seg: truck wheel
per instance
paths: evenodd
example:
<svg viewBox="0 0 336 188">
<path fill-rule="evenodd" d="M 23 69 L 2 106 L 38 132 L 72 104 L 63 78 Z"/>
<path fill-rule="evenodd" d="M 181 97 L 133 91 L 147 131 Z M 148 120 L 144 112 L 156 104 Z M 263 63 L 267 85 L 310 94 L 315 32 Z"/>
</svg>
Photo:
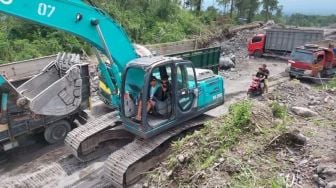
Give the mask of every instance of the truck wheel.
<svg viewBox="0 0 336 188">
<path fill-rule="evenodd" d="M 60 141 L 64 140 L 64 139 L 69 131 L 71 130 L 71 125 L 68 121 L 64 120 L 61 120 L 51 124 L 45 129 L 44 133 L 44 137 L 47 142 L 51 144 L 54 144 Z"/>
<path fill-rule="evenodd" d="M 263 54 L 264 53 L 260 50 L 256 50 L 253 55 L 258 58 L 261 58 Z"/>
</svg>

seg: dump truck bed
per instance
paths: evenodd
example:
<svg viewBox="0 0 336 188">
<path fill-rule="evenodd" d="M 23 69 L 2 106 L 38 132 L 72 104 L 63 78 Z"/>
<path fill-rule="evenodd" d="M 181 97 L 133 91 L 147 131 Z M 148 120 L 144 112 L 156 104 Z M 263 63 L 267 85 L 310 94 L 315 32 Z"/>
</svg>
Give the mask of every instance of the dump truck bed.
<svg viewBox="0 0 336 188">
<path fill-rule="evenodd" d="M 290 52 L 297 47 L 305 44 L 311 42 L 323 40 L 324 32 L 323 30 L 314 30 L 292 29 L 269 29 L 267 30 L 266 31 L 266 36 L 265 51 L 285 51 Z"/>
</svg>

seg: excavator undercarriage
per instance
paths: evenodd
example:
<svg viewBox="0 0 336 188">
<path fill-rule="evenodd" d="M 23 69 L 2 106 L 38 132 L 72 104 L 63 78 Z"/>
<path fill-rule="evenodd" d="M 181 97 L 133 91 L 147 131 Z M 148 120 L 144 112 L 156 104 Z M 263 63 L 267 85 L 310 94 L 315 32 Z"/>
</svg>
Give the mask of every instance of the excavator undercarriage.
<svg viewBox="0 0 336 188">
<path fill-rule="evenodd" d="M 206 115 L 202 115 L 189 121 L 185 122 L 178 126 L 149 139 L 145 139 L 137 137 L 123 129 L 117 112 L 112 112 L 88 122 L 87 125 L 79 127 L 69 133 L 65 141 L 66 145 L 72 150 L 73 155 L 83 162 L 92 160 L 104 155 L 111 153 L 104 163 L 104 177 L 115 187 L 125 187 L 134 183 L 140 178 L 142 174 L 156 165 L 158 160 L 160 160 L 166 155 L 167 143 L 173 138 L 185 131 L 202 125 L 212 117 Z"/>
</svg>

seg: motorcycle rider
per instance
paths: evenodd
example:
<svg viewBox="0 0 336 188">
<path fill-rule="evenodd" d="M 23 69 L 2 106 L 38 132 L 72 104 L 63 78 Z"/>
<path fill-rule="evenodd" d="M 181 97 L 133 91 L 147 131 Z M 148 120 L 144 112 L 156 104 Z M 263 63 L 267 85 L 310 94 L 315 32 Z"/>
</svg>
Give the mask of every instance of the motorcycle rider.
<svg viewBox="0 0 336 188">
<path fill-rule="evenodd" d="M 259 78 L 260 82 L 259 81 L 260 86 L 259 86 L 261 89 L 263 94 L 264 92 L 265 84 L 264 79 L 265 81 L 265 77 L 263 69 L 260 67 L 258 70 L 257 74 L 256 75 L 257 78 Z"/>
<path fill-rule="evenodd" d="M 264 76 L 263 81 L 264 84 L 263 93 L 268 93 L 268 78 L 270 73 L 268 69 L 267 70 L 267 65 L 265 64 L 263 64 L 261 70 L 262 71 Z"/>
</svg>

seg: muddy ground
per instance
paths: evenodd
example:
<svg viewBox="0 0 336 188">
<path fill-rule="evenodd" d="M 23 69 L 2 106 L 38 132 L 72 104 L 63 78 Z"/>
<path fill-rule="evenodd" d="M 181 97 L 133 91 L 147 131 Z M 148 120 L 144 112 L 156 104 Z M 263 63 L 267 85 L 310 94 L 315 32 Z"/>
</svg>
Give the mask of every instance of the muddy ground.
<svg viewBox="0 0 336 188">
<path fill-rule="evenodd" d="M 91 174 L 99 174 L 104 161 L 107 156 L 105 156 L 89 163 L 82 164 L 75 159 L 64 146 L 62 143 L 55 145 L 49 145 L 44 141 L 42 136 L 29 139 L 29 145 L 27 146 L 10 151 L 7 155 L 8 161 L 0 166 L 0 178 L 1 182 L 0 187 L 13 187 L 17 186 L 28 187 L 26 183 L 34 177 L 35 187 L 63 187 L 68 186 L 83 187 L 84 185 L 97 186 L 108 186 L 108 183 L 99 183 L 104 182 L 101 175 L 93 176 Z M 237 63 L 236 68 L 229 71 L 224 71 L 219 73 L 225 77 L 226 97 L 226 104 L 207 113 L 213 116 L 219 116 L 226 112 L 228 105 L 246 96 L 246 91 L 251 81 L 252 76 L 261 64 L 267 64 L 273 77 L 278 79 L 287 66 L 286 62 L 272 59 L 248 59 L 246 58 Z M 104 109 L 100 103 L 97 108 L 98 112 L 93 113 L 96 117 L 102 114 L 109 110 Z M 82 178 L 86 179 L 84 182 L 76 181 Z"/>
</svg>

